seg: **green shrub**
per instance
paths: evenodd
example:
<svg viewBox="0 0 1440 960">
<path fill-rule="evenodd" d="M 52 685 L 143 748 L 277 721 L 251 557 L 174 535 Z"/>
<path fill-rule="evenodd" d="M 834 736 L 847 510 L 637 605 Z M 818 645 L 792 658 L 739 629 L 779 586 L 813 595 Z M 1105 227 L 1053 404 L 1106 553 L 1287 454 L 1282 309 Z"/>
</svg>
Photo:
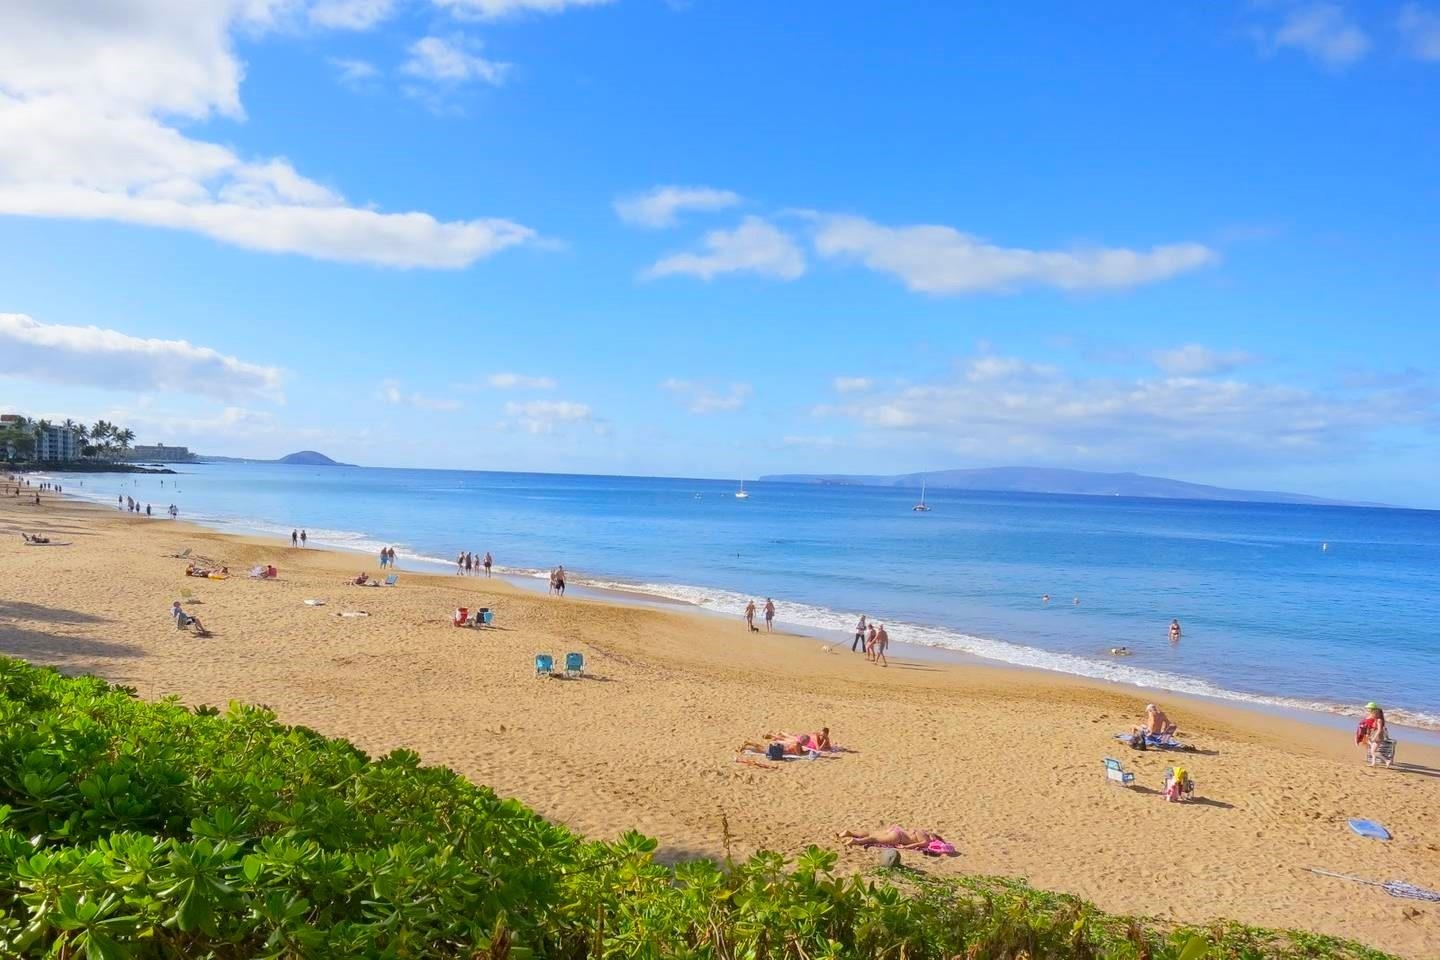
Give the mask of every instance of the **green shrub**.
<svg viewBox="0 0 1440 960">
<path fill-rule="evenodd" d="M 69 958 L 423 958 L 828 958 L 1107 958 L 1157 960 L 1212 958 L 1384 958 L 1380 953 L 1329 938 L 1218 925 L 1211 929 L 1174 928 L 1101 914 L 1077 898 L 1035 891 L 1016 881 L 977 877 L 941 881 L 910 873 L 837 876 L 835 853 L 811 847 L 792 864 L 770 852 L 725 867 L 703 860 L 667 867 L 654 862 L 655 841 L 631 832 L 614 843 L 587 842 L 526 809 L 402 750 L 373 761 L 349 743 L 279 724 L 268 710 L 233 705 L 227 712 L 136 700 L 133 691 L 0 658 L 0 957 Z"/>
</svg>

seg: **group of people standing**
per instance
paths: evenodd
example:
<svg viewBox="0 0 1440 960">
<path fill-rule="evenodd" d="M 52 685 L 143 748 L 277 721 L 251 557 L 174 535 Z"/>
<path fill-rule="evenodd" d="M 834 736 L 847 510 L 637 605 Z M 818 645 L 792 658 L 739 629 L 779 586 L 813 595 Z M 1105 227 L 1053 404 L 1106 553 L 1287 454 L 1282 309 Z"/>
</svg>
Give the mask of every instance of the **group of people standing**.
<svg viewBox="0 0 1440 960">
<path fill-rule="evenodd" d="M 382 547 L 379 553 L 379 562 L 382 569 L 389 567 L 392 568 L 396 566 L 396 555 L 393 547 Z"/>
<path fill-rule="evenodd" d="M 861 615 L 856 625 L 854 639 L 852 643 L 852 653 L 863 649 L 867 659 L 882 666 L 888 666 L 886 651 L 890 641 L 883 624 L 868 623 L 866 615 Z"/>
<path fill-rule="evenodd" d="M 556 596 L 563 596 L 565 592 L 566 582 L 566 573 L 563 565 L 559 565 L 551 571 L 549 579 L 549 593 Z"/>
<path fill-rule="evenodd" d="M 772 598 L 767 597 L 763 609 L 766 632 L 772 631 L 775 614 L 775 606 Z M 755 602 L 752 600 L 747 603 L 744 613 L 744 617 L 750 632 L 758 632 L 758 628 L 754 625 L 754 621 L 757 610 Z"/>
<path fill-rule="evenodd" d="M 117 497 L 117 508 L 132 513 L 143 513 L 147 516 L 153 516 L 152 505 L 148 504 L 143 505 L 132 497 L 121 495 Z M 178 507 L 172 503 L 165 511 L 173 520 L 178 517 Z M 58 487 L 54 488 L 58 491 Z"/>
<path fill-rule="evenodd" d="M 482 557 L 474 553 L 466 551 L 458 554 L 456 561 L 456 575 L 479 575 L 482 570 L 485 577 L 490 577 L 493 561 L 491 554 L 487 551 Z M 391 560 L 392 566 L 394 561 L 393 547 L 391 553 Z"/>
<path fill-rule="evenodd" d="M 292 540 L 292 547 L 296 547 L 305 548 L 308 538 L 308 534 L 306 530 L 297 530 L 292 529 L 291 542 Z"/>
</svg>

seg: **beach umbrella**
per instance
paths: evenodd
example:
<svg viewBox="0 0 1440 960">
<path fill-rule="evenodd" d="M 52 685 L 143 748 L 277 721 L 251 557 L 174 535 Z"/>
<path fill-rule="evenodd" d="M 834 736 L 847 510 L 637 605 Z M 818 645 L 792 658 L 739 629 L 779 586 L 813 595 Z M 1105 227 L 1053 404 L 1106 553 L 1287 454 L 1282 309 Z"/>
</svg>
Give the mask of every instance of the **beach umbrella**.
<svg viewBox="0 0 1440 960">
<path fill-rule="evenodd" d="M 1380 882 L 1314 868 L 1307 868 L 1312 873 L 1333 877 L 1367 885 L 1381 887 L 1393 897 L 1430 902 L 1440 903 L 1440 892 L 1428 889 L 1402 881 L 1394 880 Z"/>
</svg>

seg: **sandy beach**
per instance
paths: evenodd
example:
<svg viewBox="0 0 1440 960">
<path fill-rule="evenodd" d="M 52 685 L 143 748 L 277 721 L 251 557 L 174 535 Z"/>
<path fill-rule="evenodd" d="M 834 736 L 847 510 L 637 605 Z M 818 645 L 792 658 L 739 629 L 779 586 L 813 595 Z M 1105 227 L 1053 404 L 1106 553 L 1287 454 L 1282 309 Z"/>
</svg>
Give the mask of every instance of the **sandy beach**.
<svg viewBox="0 0 1440 960">
<path fill-rule="evenodd" d="M 1440 906 L 1392 898 L 1379 889 L 1314 875 L 1306 867 L 1440 888 L 1440 749 L 1401 741 L 1396 769 L 1369 769 L 1346 731 L 1211 703 L 1029 671 L 893 658 L 888 670 L 805 637 L 746 633 L 742 621 L 589 599 L 552 599 L 493 580 L 400 572 L 397 588 L 361 588 L 343 582 L 362 570 L 377 574 L 376 559 L 224 535 L 179 522 L 138 517 L 46 496 L 38 508 L 26 497 L 0 500 L 0 653 L 132 685 L 143 697 L 222 705 L 234 699 L 268 705 L 284 720 L 348 738 L 374 754 L 406 746 L 588 835 L 610 838 L 631 827 L 659 838 L 665 857 L 725 854 L 725 821 L 737 856 L 763 847 L 793 853 L 845 830 L 893 824 L 934 829 L 956 844 L 960 857 L 923 863 L 925 870 L 1009 875 L 1086 897 L 1105 909 L 1194 922 L 1220 918 L 1348 936 L 1410 958 L 1440 956 Z M 848 753 L 764 767 L 735 763 L 737 745 L 771 730 L 815 730 L 825 724 Z M 1200 753 L 1135 752 L 1112 739 L 1157 698 Z M 533 679 L 534 655 L 584 653 L 587 677 L 575 681 Z M 1168 804 L 1158 793 L 1164 768 L 1184 764 L 1198 783 L 1198 803 Z M 199 640 L 174 628 L 167 609 L 185 590 L 213 637 Z M 176 554 L 187 549 L 232 569 L 228 581 L 187 578 Z M 493 629 L 454 630 L 449 615 L 456 606 L 492 608 Z M 1395 835 L 1389 843 L 1358 838 L 1345 825 L 1349 816 L 1379 820 Z M 1138 790 L 1113 786 L 1102 775 L 1105 756 L 1115 756 L 1137 775 Z M 278 566 L 277 582 L 250 581 L 244 570 L 262 562 Z M 19 533 L 43 533 L 70 546 L 28 547 Z M 856 869 L 874 862 L 874 854 L 851 850 L 841 860 Z"/>
</svg>

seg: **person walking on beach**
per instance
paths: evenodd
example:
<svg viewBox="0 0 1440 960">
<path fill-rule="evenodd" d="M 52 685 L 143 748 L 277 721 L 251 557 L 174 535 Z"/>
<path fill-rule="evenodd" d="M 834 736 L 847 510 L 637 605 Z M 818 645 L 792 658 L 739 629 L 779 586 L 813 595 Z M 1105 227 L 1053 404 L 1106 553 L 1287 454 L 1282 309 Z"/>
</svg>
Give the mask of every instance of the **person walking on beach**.
<svg viewBox="0 0 1440 960">
<path fill-rule="evenodd" d="M 489 551 L 484 554 L 483 561 L 483 566 L 486 578 L 490 578 L 493 561 L 492 557 Z"/>
<path fill-rule="evenodd" d="M 563 596 L 565 592 L 565 573 L 563 565 L 558 565 L 556 569 L 552 572 L 552 586 L 558 596 Z"/>
<path fill-rule="evenodd" d="M 300 543 L 302 548 L 305 548 L 307 546 L 308 538 L 308 532 L 303 528 L 300 533 Z"/>
<path fill-rule="evenodd" d="M 292 529 L 291 542 L 292 540 L 292 548 L 298 547 L 298 529 Z"/>
<path fill-rule="evenodd" d="M 379 564 L 382 570 L 386 568 L 388 564 L 388 552 L 383 546 L 379 552 Z"/>
<path fill-rule="evenodd" d="M 747 604 L 744 610 L 744 616 L 749 632 L 758 632 L 754 624 L 756 609 L 755 603 L 752 598 Z"/>
<path fill-rule="evenodd" d="M 872 623 L 868 626 L 865 644 L 865 651 L 867 660 L 873 660 L 875 653 L 875 646 L 877 635 L 876 625 Z"/>
<path fill-rule="evenodd" d="M 468 551 L 464 554 L 464 575 L 471 575 L 474 566 L 473 561 L 473 554 Z"/>
<path fill-rule="evenodd" d="M 465 552 L 461 552 L 457 553 L 456 566 L 456 575 L 463 575 Z"/>
<path fill-rule="evenodd" d="M 1181 627 L 1177 619 L 1173 619 L 1169 629 L 1169 638 L 1170 642 L 1175 643 L 1181 639 L 1182 633 Z"/>
<path fill-rule="evenodd" d="M 388 564 L 391 569 L 394 569 L 396 565 L 396 554 L 393 546 L 385 549 L 388 561 Z"/>
<path fill-rule="evenodd" d="M 772 599 L 768 597 L 764 607 L 764 617 L 766 625 L 766 631 L 769 632 L 773 631 L 773 622 L 775 615 L 775 607 Z"/>
<path fill-rule="evenodd" d="M 859 619 L 855 631 L 854 639 L 852 643 L 852 653 L 858 650 L 863 650 L 866 644 L 867 636 L 867 620 L 866 616 L 862 614 Z"/>
<path fill-rule="evenodd" d="M 874 648 L 875 653 L 874 662 L 879 663 L 881 666 L 888 667 L 888 661 L 885 654 L 889 641 L 888 635 L 882 623 L 877 627 L 875 635 Z"/>
</svg>

